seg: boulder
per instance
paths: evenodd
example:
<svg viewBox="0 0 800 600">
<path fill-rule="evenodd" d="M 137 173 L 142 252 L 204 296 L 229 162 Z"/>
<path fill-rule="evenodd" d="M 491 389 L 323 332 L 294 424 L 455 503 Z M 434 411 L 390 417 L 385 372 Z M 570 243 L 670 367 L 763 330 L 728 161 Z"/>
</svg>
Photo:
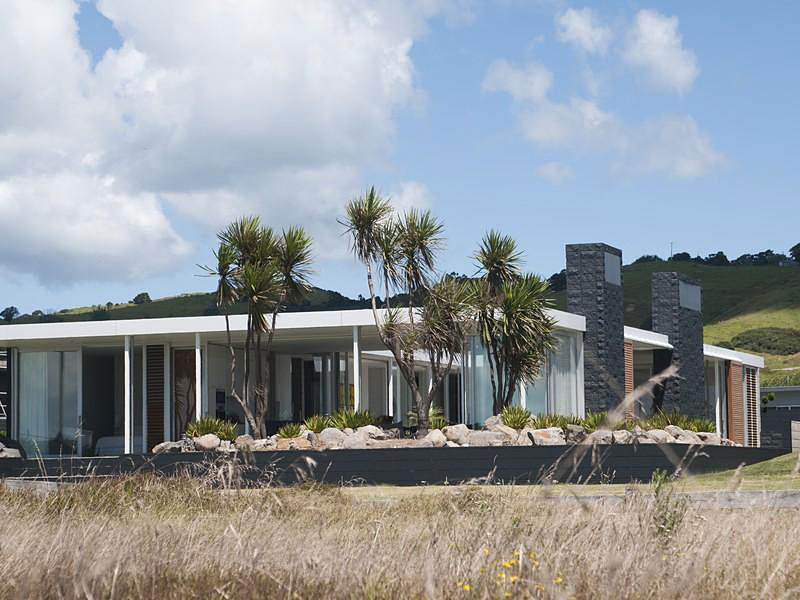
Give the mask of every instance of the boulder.
<svg viewBox="0 0 800 600">
<path fill-rule="evenodd" d="M 0 451 L 0 459 L 13 458 L 22 458 L 20 451 L 14 448 L 3 447 Z"/>
<path fill-rule="evenodd" d="M 653 444 L 656 442 L 654 440 L 647 436 L 647 432 L 640 427 L 636 426 L 632 432 L 633 438 L 633 443 L 638 444 Z"/>
<path fill-rule="evenodd" d="M 676 443 L 701 445 L 702 442 L 695 432 L 689 431 L 673 425 L 667 425 L 664 429 L 676 439 Z"/>
<path fill-rule="evenodd" d="M 296 437 L 294 438 L 279 438 L 276 446 L 278 450 L 305 450 L 312 449 L 312 445 L 310 441 L 303 437 Z"/>
<path fill-rule="evenodd" d="M 461 446 L 457 443 L 449 440 L 446 443 L 446 447 L 453 447 L 457 448 Z"/>
<path fill-rule="evenodd" d="M 502 420 L 499 415 L 491 416 L 484 421 L 484 429 L 491 430 L 494 425 L 498 424 L 502 424 Z"/>
<path fill-rule="evenodd" d="M 236 452 L 237 449 L 233 442 L 226 440 L 222 440 L 220 444 L 216 449 L 217 452 L 226 453 L 231 453 Z"/>
<path fill-rule="evenodd" d="M 358 428 L 357 431 L 359 433 L 364 433 L 368 435 L 372 439 L 379 440 L 383 440 L 388 439 L 388 435 L 380 428 L 376 426 L 372 425 L 367 425 Z"/>
<path fill-rule="evenodd" d="M 183 442 L 179 442 L 165 441 L 153 447 L 152 452 L 153 454 L 172 453 L 180 453 L 183 449 L 184 445 Z"/>
<path fill-rule="evenodd" d="M 518 436 L 514 442 L 514 445 L 519 446 L 530 446 L 534 445 L 532 437 L 527 434 L 531 433 L 536 430 L 531 427 L 526 427 L 519 432 Z"/>
<path fill-rule="evenodd" d="M 257 439 L 253 441 L 252 449 L 254 452 L 267 451 L 271 451 L 276 449 L 276 440 L 273 435 L 273 437 L 262 439 Z"/>
<path fill-rule="evenodd" d="M 697 432 L 697 435 L 704 444 L 713 445 L 721 445 L 722 441 L 720 436 L 718 434 L 711 432 Z"/>
<path fill-rule="evenodd" d="M 348 427 L 344 429 L 343 432 L 348 435 L 352 435 L 354 432 L 355 431 L 351 428 Z"/>
<path fill-rule="evenodd" d="M 367 449 L 367 442 L 371 440 L 366 433 L 354 433 L 354 434 L 346 436 L 340 447 L 344 449 Z"/>
<path fill-rule="evenodd" d="M 237 437 L 234 443 L 237 450 L 242 451 L 253 451 L 254 439 L 250 434 L 246 434 Z"/>
<path fill-rule="evenodd" d="M 448 441 L 461 445 L 467 443 L 470 430 L 465 424 L 458 424 L 454 425 L 448 426 L 442 430 Z"/>
<path fill-rule="evenodd" d="M 490 431 L 501 433 L 505 435 L 509 440 L 517 440 L 519 433 L 519 431 L 506 425 L 501 422 L 497 423 L 494 423 L 489 427 L 486 428 Z"/>
<path fill-rule="evenodd" d="M 324 447 L 331 448 L 336 448 L 341 447 L 344 441 L 349 436 L 339 429 L 329 427 L 322 430 L 318 436 L 321 443 Z"/>
<path fill-rule="evenodd" d="M 508 443 L 509 440 L 505 434 L 491 431 L 469 431 L 467 442 L 471 446 L 502 446 Z"/>
<path fill-rule="evenodd" d="M 438 429 L 433 429 L 428 432 L 428 434 L 422 439 L 426 439 L 430 441 L 434 447 L 444 447 L 447 443 L 447 439 L 442 431 Z"/>
<path fill-rule="evenodd" d="M 581 443 L 585 439 L 587 434 L 585 430 L 582 426 L 575 424 L 568 424 L 565 431 L 566 441 L 570 443 Z"/>
<path fill-rule="evenodd" d="M 563 430 L 559 427 L 550 427 L 552 428 L 533 429 L 525 433 L 534 446 L 545 446 L 566 445 L 566 438 Z"/>
<path fill-rule="evenodd" d="M 435 446 L 432 441 L 426 437 L 425 438 L 414 440 L 411 447 L 424 448 L 431 448 Z"/>
<path fill-rule="evenodd" d="M 303 429 L 298 437 L 305 439 L 313 445 L 317 442 L 318 436 L 313 432 L 307 429 Z"/>
<path fill-rule="evenodd" d="M 646 432 L 646 436 L 651 439 L 655 443 L 661 444 L 670 443 L 675 443 L 675 438 L 671 434 L 666 431 L 662 429 L 651 429 Z"/>
<path fill-rule="evenodd" d="M 195 449 L 198 451 L 212 451 L 219 447 L 221 440 L 216 434 L 206 434 L 204 435 L 193 439 Z"/>
<path fill-rule="evenodd" d="M 629 431 L 622 429 L 624 430 L 616 430 L 612 432 L 612 439 L 614 444 L 628 444 L 632 443 L 634 439 L 634 435 Z"/>
<path fill-rule="evenodd" d="M 608 445 L 613 444 L 613 432 L 606 429 L 599 429 L 587 435 L 583 443 L 593 445 L 597 444 L 602 445 Z"/>
</svg>

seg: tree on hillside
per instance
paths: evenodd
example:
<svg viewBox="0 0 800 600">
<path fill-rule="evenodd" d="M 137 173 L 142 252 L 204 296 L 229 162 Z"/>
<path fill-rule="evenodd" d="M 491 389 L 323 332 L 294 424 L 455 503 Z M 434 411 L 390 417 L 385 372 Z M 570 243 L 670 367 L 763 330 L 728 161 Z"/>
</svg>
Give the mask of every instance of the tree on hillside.
<svg viewBox="0 0 800 600">
<path fill-rule="evenodd" d="M 152 302 L 148 292 L 142 292 L 135 296 L 131 303 L 138 305 L 150 303 Z"/>
<path fill-rule="evenodd" d="M 716 252 L 708 255 L 704 262 L 707 264 L 714 266 L 726 266 L 730 264 L 730 262 L 726 255 L 721 251 Z"/>
<path fill-rule="evenodd" d="M 475 256 L 481 277 L 473 282 L 475 304 L 479 334 L 487 352 L 493 396 L 493 414 L 499 414 L 503 408 L 510 406 L 518 386 L 534 382 L 541 372 L 548 351 L 555 349 L 555 340 L 552 334 L 554 322 L 546 311 L 551 304 L 547 282 L 536 275 L 523 273 L 521 268 L 522 256 L 514 239 L 492 230 L 485 235 Z"/>
<path fill-rule="evenodd" d="M 277 317 L 286 307 L 288 303 L 300 301 L 309 293 L 312 258 L 312 241 L 302 227 L 291 227 L 277 234 L 269 227 L 263 226 L 257 216 L 242 218 L 232 223 L 218 234 L 219 246 L 214 254 L 217 262 L 215 267 L 202 267 L 206 274 L 218 278 L 215 304 L 225 316 L 228 348 L 230 355 L 231 395 L 242 408 L 253 435 L 266 436 L 265 423 L 268 409 L 271 372 L 271 361 L 262 359 L 262 352 L 270 356 Z M 243 374 L 241 392 L 236 389 L 236 354 L 232 343 L 229 318 L 231 306 L 241 301 L 247 305 L 247 325 L 243 361 Z M 250 383 L 254 366 L 255 370 L 254 397 L 250 397 Z"/>
<path fill-rule="evenodd" d="M 14 306 L 10 306 L 0 311 L 0 318 L 2 318 L 4 322 L 9 323 L 11 322 L 20 314 L 18 308 Z"/>
<path fill-rule="evenodd" d="M 800 263 L 800 243 L 799 243 L 795 245 L 789 250 L 789 252 L 793 259 L 799 263 Z"/>
<path fill-rule="evenodd" d="M 462 352 L 470 314 L 470 286 L 462 279 L 437 276 L 436 266 L 437 256 L 443 245 L 443 225 L 428 212 L 412 209 L 401 215 L 395 214 L 389 202 L 372 187 L 367 193 L 348 202 L 345 216 L 340 222 L 350 238 L 352 254 L 366 266 L 371 308 L 381 341 L 392 353 L 399 370 L 409 387 L 416 412 L 419 436 L 428 431 L 430 408 L 442 383 L 449 373 L 456 355 Z M 427 355 L 433 379 L 427 390 L 420 389 L 415 372 L 417 352 Z M 378 312 L 376 277 L 383 287 L 386 311 L 383 315 Z M 406 306 L 391 306 L 392 292 L 404 295 Z"/>
</svg>

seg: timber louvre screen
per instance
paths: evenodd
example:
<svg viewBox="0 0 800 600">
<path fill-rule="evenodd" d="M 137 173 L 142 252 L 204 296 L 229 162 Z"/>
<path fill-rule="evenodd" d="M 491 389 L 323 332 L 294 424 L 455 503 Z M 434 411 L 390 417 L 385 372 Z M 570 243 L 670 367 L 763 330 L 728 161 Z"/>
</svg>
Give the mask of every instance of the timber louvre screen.
<svg viewBox="0 0 800 600">
<path fill-rule="evenodd" d="M 154 346 L 146 346 L 146 362 L 147 376 L 146 380 L 147 392 L 147 447 L 148 451 L 158 444 L 164 441 L 164 424 L 165 414 L 164 405 L 165 379 L 164 347 L 160 345 Z"/>
<path fill-rule="evenodd" d="M 758 420 L 759 416 L 759 405 L 757 395 L 757 374 L 755 368 L 746 367 L 744 370 L 744 394 L 746 415 L 745 416 L 747 446 L 756 447 L 760 445 Z"/>
</svg>

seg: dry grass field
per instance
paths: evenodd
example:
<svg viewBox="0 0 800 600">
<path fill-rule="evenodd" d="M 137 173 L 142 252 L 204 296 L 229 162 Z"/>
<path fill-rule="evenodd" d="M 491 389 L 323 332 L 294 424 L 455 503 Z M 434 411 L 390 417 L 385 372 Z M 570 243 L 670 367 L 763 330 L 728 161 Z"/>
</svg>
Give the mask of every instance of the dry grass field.
<svg viewBox="0 0 800 600">
<path fill-rule="evenodd" d="M 684 484 L 661 483 L 618 488 L 615 501 L 568 498 L 578 487 L 556 487 L 560 498 L 540 486 L 502 486 L 408 489 L 394 495 L 385 488 L 347 488 L 319 486 L 249 490 L 223 489 L 193 477 L 169 479 L 141 475 L 86 482 L 45 494 L 0 488 L 0 598 L 203 598 L 703 598 L 794 598 L 800 596 L 800 510 L 762 507 L 736 510 L 697 508 L 678 493 Z M 742 473 L 709 479 L 720 488 L 742 485 Z M 776 463 L 783 476 L 793 477 L 789 456 Z"/>
</svg>

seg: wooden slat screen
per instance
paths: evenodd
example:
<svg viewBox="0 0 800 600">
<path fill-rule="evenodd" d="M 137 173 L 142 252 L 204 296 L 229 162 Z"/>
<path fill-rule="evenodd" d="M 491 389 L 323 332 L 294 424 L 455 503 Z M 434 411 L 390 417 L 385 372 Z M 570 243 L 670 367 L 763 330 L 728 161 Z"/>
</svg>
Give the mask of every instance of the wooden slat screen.
<svg viewBox="0 0 800 600">
<path fill-rule="evenodd" d="M 634 378 L 634 344 L 630 341 L 624 341 L 624 348 L 625 372 L 625 395 L 631 394 L 634 390 L 635 385 Z"/>
<path fill-rule="evenodd" d="M 148 451 L 158 444 L 164 441 L 164 379 L 165 375 L 164 352 L 164 347 L 160 345 L 147 346 L 147 443 Z"/>
<path fill-rule="evenodd" d="M 759 405 L 757 395 L 757 386 L 756 369 L 747 367 L 744 370 L 744 395 L 747 414 L 745 416 L 747 431 L 747 445 L 753 447 L 759 447 L 759 437 L 758 416 Z"/>
<path fill-rule="evenodd" d="M 742 363 L 731 362 L 728 370 L 727 387 L 728 423 L 728 429 L 729 439 L 737 443 L 745 444 L 744 400 L 742 386 L 743 378 Z"/>
</svg>

